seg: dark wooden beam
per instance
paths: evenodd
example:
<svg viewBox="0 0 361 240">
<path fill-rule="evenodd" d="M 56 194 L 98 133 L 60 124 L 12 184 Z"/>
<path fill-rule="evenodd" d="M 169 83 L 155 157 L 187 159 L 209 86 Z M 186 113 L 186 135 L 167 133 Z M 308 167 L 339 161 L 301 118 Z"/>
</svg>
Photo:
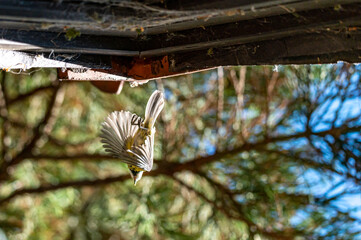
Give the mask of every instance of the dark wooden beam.
<svg viewBox="0 0 361 240">
<path fill-rule="evenodd" d="M 215 47 L 228 46 L 261 41 L 278 39 L 316 32 L 338 31 L 349 26 L 361 26 L 361 4 L 344 5 L 341 10 L 333 8 L 335 7 L 318 9 L 274 16 L 234 22 L 201 28 L 191 29 L 169 34 L 148 35 L 145 39 L 139 39 L 140 50 L 140 56 L 148 56 L 163 55 L 178 52 L 183 52 Z"/>
<path fill-rule="evenodd" d="M 136 38 L 132 38 L 111 36 L 103 36 L 83 34 L 75 38 L 70 41 L 65 37 L 65 33 L 58 33 L 43 31 L 27 31 L 6 29 L 1 32 L 0 37 L 6 40 L 23 43 L 24 44 L 19 46 L 8 44 L 9 48 L 19 50 L 45 52 L 54 52 L 88 54 L 137 57 L 143 57 L 162 56 L 179 52 L 183 52 L 227 46 L 277 39 L 316 32 L 339 31 L 344 28 L 361 26 L 361 4 L 352 4 L 344 5 L 340 8 L 331 7 L 280 15 L 236 22 L 175 32 L 155 35 L 140 35 Z"/>
<path fill-rule="evenodd" d="M 154 11 L 153 7 L 162 7 L 161 14 L 171 13 L 167 9 L 187 9 L 177 17 L 184 20 L 181 28 L 174 27 L 177 23 L 171 23 L 164 28 L 160 25 L 149 27 L 148 30 L 157 28 L 158 34 L 147 34 L 147 28 L 133 36 L 122 35 L 120 30 L 118 35 L 88 31 L 68 40 L 66 36 L 66 28 L 57 33 L 51 30 L 15 29 L 3 29 L 0 33 L 0 48 L 26 51 L 29 57 L 40 56 L 44 59 L 59 61 L 60 66 L 71 62 L 73 70 L 63 72 L 62 79 L 79 80 L 105 80 L 120 81 L 145 80 L 181 74 L 223 65 L 246 65 L 312 63 L 326 63 L 339 61 L 360 62 L 361 40 L 361 5 L 359 0 L 327 1 L 323 0 L 313 1 L 285 0 L 259 1 L 251 3 L 247 1 L 235 1 L 240 5 L 235 9 L 223 9 L 209 10 L 224 14 L 228 11 L 232 12 L 225 22 L 217 14 L 206 21 L 208 25 L 193 24 L 188 17 L 183 19 L 183 14 L 195 14 L 200 12 L 188 9 L 203 6 L 206 1 L 196 1 L 181 0 L 164 2 L 156 1 L 134 2 L 131 9 L 142 8 L 132 17 L 137 18 L 145 5 Z M 64 6 L 68 7 L 69 12 L 80 10 L 85 22 L 89 23 L 83 8 L 73 8 L 69 6 L 78 6 L 81 1 L 66 2 L 54 11 L 64 11 Z M 4 10 L 10 6 L 0 6 L 0 18 L 13 17 L 17 21 L 21 14 L 16 11 L 7 15 Z M 33 19 L 35 23 L 45 16 L 40 12 L 33 14 L 29 11 L 24 13 L 25 19 Z M 12 66 L 6 61 L 2 65 L 3 69 L 24 68 L 23 64 Z M 64 14 L 47 19 L 49 22 L 61 19 L 66 22 Z M 54 2 L 47 3 L 39 1 L 40 7 L 46 8 L 54 5 Z M 124 9 L 131 6 L 129 1 L 115 6 Z M 220 2 L 216 0 L 209 0 L 209 7 Z M 83 3 L 92 10 L 96 3 L 88 5 Z M 82 19 L 73 16 L 69 21 Z M 228 4 L 235 4 L 231 1 L 224 1 Z M 251 6 L 257 7 L 252 12 Z M 242 9 L 249 9 L 245 14 Z M 171 2 L 178 5 L 170 6 Z M 304 3 L 311 3 L 307 7 Z M 210 13 L 206 7 L 204 11 Z M 133 15 L 130 13 L 124 17 Z"/>
<path fill-rule="evenodd" d="M 27 30 L 9 29 L 3 29 L 0 33 L 0 45 L 2 49 L 38 52 L 58 52 L 63 53 L 86 54 L 111 55 L 132 56 L 139 56 L 139 46 L 135 38 L 130 38 L 110 36 L 106 36 L 83 34 L 74 38 L 75 39 L 68 40 L 65 32 L 56 33 L 55 32 Z M 21 45 L 17 44 L 21 42 Z"/>
<path fill-rule="evenodd" d="M 10 29 L 62 32 L 68 27 L 75 28 L 83 34 L 107 35 L 131 37 L 137 37 L 140 32 L 149 35 L 174 32 L 194 28 L 204 27 L 240 21 L 310 10 L 330 7 L 338 8 L 342 5 L 354 3 L 359 3 L 359 0 L 256 0 L 201 0 L 197 1 L 187 0 L 147 1 L 122 1 L 111 4 L 106 1 L 87 1 L 29 0 L 25 1 L 17 0 L 2 0 L 0 6 L 0 28 Z"/>
<path fill-rule="evenodd" d="M 338 61 L 357 62 L 361 62 L 361 30 L 351 32 L 312 34 L 289 37 L 281 39 L 264 41 L 233 46 L 216 48 L 212 49 L 212 54 L 205 50 L 202 50 L 190 53 L 174 54 L 169 57 L 170 61 L 174 63 L 170 71 L 181 72 L 194 71 L 201 68 L 210 68 L 222 65 L 266 65 L 289 64 L 308 64 L 335 63 Z"/>
<path fill-rule="evenodd" d="M 333 32 L 325 32 L 321 34 L 315 33 L 272 40 L 223 47 L 213 48 L 211 53 L 209 50 L 202 50 L 172 54 L 164 56 L 146 58 L 142 59 L 136 58 L 130 59 L 122 57 L 112 57 L 113 69 L 100 71 L 125 77 L 125 80 L 147 80 L 171 76 L 198 71 L 219 66 L 236 65 L 268 65 L 291 64 L 309 64 L 334 63 L 338 61 L 357 62 L 361 62 L 361 30 L 354 30 L 350 31 L 346 30 L 337 33 Z M 78 75 L 70 80 L 82 80 L 82 76 Z"/>
</svg>

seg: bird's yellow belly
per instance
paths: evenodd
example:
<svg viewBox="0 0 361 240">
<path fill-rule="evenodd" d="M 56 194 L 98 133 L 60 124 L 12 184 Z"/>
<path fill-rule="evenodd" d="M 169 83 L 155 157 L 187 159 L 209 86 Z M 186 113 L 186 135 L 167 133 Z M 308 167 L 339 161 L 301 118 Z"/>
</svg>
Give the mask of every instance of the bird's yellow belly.
<svg viewBox="0 0 361 240">
<path fill-rule="evenodd" d="M 139 172 L 140 171 L 145 171 L 145 170 L 136 166 L 132 165 L 128 165 L 128 168 L 131 170 Z"/>
</svg>

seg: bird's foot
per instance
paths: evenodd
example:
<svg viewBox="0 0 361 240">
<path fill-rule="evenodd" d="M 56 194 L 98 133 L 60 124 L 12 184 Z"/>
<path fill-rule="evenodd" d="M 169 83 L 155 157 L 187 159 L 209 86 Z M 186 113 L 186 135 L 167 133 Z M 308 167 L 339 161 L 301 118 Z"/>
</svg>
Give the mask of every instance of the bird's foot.
<svg viewBox="0 0 361 240">
<path fill-rule="evenodd" d="M 143 123 L 143 119 L 140 117 L 134 114 L 131 119 L 131 123 L 132 125 L 136 125 L 141 128 L 141 124 Z"/>
</svg>

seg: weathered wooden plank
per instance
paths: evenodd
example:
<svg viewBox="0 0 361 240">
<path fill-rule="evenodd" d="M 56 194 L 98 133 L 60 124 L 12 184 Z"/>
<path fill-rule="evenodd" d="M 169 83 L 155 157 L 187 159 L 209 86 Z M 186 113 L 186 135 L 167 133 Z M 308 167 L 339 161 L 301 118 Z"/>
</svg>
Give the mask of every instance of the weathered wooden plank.
<svg viewBox="0 0 361 240">
<path fill-rule="evenodd" d="M 284 37 L 322 31 L 338 31 L 343 28 L 350 26 L 361 26 L 361 4 L 352 4 L 348 5 L 344 5 L 341 10 L 333 7 L 306 11 L 295 13 L 235 22 L 231 23 L 180 31 L 170 34 L 161 34 L 148 36 L 144 39 L 139 39 L 141 50 L 141 56 L 163 55 L 179 51 L 191 51 L 204 48 L 208 48 L 220 46 L 233 45 L 251 42 L 261 41 L 271 39 L 279 39 Z"/>
<path fill-rule="evenodd" d="M 61 33 L 42 31 L 7 29 L 3 29 L 0 33 L 0 38 L 8 41 L 4 43 L 0 41 L 0 49 L 15 50 L 33 51 L 42 52 L 52 52 L 69 53 L 88 54 L 111 55 L 132 56 L 138 56 L 139 54 L 137 42 L 132 38 L 110 36 L 106 36 L 83 34 L 70 40 L 66 39 L 66 33 Z"/>
<path fill-rule="evenodd" d="M 355 28 L 351 29 L 345 28 L 339 32 L 329 31 L 331 32 L 312 33 L 279 39 L 255 42 L 231 46 L 219 47 L 213 48 L 211 52 L 207 49 L 190 52 L 181 52 L 160 57 L 139 58 L 119 57 L 112 57 L 104 56 L 103 62 L 111 61 L 111 68 L 108 70 L 102 70 L 103 73 L 108 73 L 118 77 L 106 79 L 106 74 L 100 78 L 94 77 L 87 80 L 138 80 L 151 79 L 191 72 L 223 65 L 247 65 L 270 64 L 290 64 L 313 63 L 330 63 L 342 60 L 350 62 L 361 62 L 361 28 Z M 88 64 L 92 64 L 97 57 L 92 55 L 93 59 L 89 58 Z M 74 80 L 81 80 L 79 73 Z M 16 68 L 23 68 L 21 64 L 13 67 Z M 73 66 L 74 69 L 80 66 Z M 84 80 L 88 78 L 84 75 Z"/>
<path fill-rule="evenodd" d="M 335 63 L 342 60 L 349 62 L 361 62 L 361 31 L 354 32 L 328 33 L 318 34 L 314 33 L 312 34 L 283 38 L 284 39 L 271 40 L 226 47 L 214 48 L 211 55 L 209 51 L 203 50 L 179 54 L 174 54 L 169 56 L 170 61 L 173 62 L 172 67 L 170 71 L 177 72 L 181 72 L 194 71 L 201 68 L 211 68 L 216 66 L 237 65 L 265 65 L 288 64 L 306 64 Z"/>
<path fill-rule="evenodd" d="M 148 80 L 198 71 L 223 65 L 267 65 L 290 64 L 307 64 L 334 63 L 338 61 L 357 62 L 361 62 L 361 31 L 345 32 L 337 33 L 333 32 L 320 34 L 314 33 L 280 39 L 256 42 L 232 46 L 221 47 L 213 49 L 211 55 L 208 50 L 202 50 L 172 54 L 162 57 L 154 57 L 143 59 L 135 59 L 131 60 L 121 57 L 116 57 L 112 59 L 114 67 L 106 72 L 116 75 L 120 75 L 134 80 Z"/>
<path fill-rule="evenodd" d="M 106 1 L 61 1 L 29 0 L 25 1 L 15 0 L 2 0 L 0 6 L 0 28 L 12 28 L 24 30 L 41 30 L 59 32 L 63 31 L 65 27 L 73 27 L 85 34 L 109 35 L 131 37 L 137 37 L 140 30 L 149 35 L 168 33 L 190 29 L 266 17 L 330 7 L 338 8 L 342 5 L 361 2 L 357 0 L 256 0 L 217 0 L 203 1 L 179 0 L 157 1 L 122 1 L 110 3 Z"/>
<path fill-rule="evenodd" d="M 361 39 L 361 0 L 337 0 L 333 1 L 319 0 L 276 0 L 266 1 L 262 0 L 252 1 L 241 0 L 231 1 L 226 0 L 222 6 L 212 9 L 213 4 L 219 4 L 219 0 L 200 1 L 178 0 L 167 1 L 148 1 L 118 2 L 105 9 L 98 9 L 103 3 L 75 1 L 61 2 L 58 8 L 54 8 L 56 2 L 36 1 L 27 1 L 21 6 L 22 1 L 8 1 L 8 6 L 0 5 L 0 23 L 15 29 L 5 28 L 0 31 L 0 49 L 28 51 L 29 55 L 21 52 L 22 60 L 9 65 L 9 61 L 3 61 L 3 69 L 22 69 L 32 67 L 42 67 L 73 68 L 74 70 L 64 72 L 63 79 L 84 80 L 103 80 L 121 81 L 146 80 L 181 74 L 224 65 L 290 64 L 299 63 L 326 63 L 341 60 L 360 63 Z M 128 29 L 118 29 L 111 25 L 104 26 L 105 21 L 94 21 L 94 12 L 103 18 L 107 16 L 111 18 L 109 23 L 115 20 L 111 17 L 118 16 L 117 21 L 124 20 L 129 28 L 135 23 L 146 26 L 129 35 Z M 91 24 L 90 28 L 71 39 L 65 35 L 71 27 L 80 25 L 83 30 Z M 175 17 L 175 21 L 166 22 L 169 16 Z M 117 16 L 125 9 L 129 10 L 126 14 Z M 47 23 L 39 29 L 42 19 Z M 40 7 L 33 14 L 32 10 L 34 6 Z M 126 22 L 128 16 L 133 18 L 131 22 Z M 48 13 L 53 13 L 52 17 L 47 18 Z M 67 14 L 74 14 L 66 20 Z M 12 7 L 15 11 L 7 13 Z M 25 10 L 22 17 L 20 9 Z M 152 23 L 156 15 L 158 20 Z M 64 28 L 64 24 L 73 24 Z M 10 24 L 12 21 L 21 25 Z"/>
<path fill-rule="evenodd" d="M 5 30 L 0 33 L 0 37 L 4 39 L 22 43 L 22 45 L 12 45 L 6 44 L 6 49 L 35 50 L 46 52 L 81 53 L 119 56 L 142 57 L 163 56 L 169 54 L 180 52 L 194 51 L 202 49 L 212 50 L 212 48 L 217 47 L 236 45 L 282 38 L 296 35 L 307 34 L 311 32 L 338 31 L 343 28 L 361 26 L 361 4 L 350 4 L 342 7 L 342 9 L 326 8 L 297 13 L 297 14 L 288 14 L 252 20 L 243 21 L 195 29 L 191 29 L 170 34 L 163 34 L 147 36 L 140 36 L 137 38 L 131 38 L 111 36 L 102 36 L 83 34 L 70 41 L 67 40 L 64 33 L 59 33 L 36 31 Z"/>
</svg>

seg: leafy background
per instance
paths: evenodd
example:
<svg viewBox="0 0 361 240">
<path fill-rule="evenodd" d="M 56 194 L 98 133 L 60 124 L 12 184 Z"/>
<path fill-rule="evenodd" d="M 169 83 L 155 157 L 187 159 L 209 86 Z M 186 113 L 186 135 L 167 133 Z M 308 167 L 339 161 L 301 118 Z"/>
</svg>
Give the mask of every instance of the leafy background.
<svg viewBox="0 0 361 240">
<path fill-rule="evenodd" d="M 179 77 L 153 81 L 136 88 L 125 86 L 120 95 L 105 94 L 86 82 L 58 82 L 56 70 L 44 69 L 22 74 L 1 72 L 0 105 L 1 127 L 0 186 L 0 239 L 262 239 L 361 239 L 360 183 L 361 177 L 361 94 L 360 65 L 341 63 L 334 65 L 258 66 L 221 68 Z M 146 174 L 137 186 L 133 186 L 126 165 L 106 155 L 100 143 L 99 135 L 101 123 L 109 113 L 115 110 L 127 110 L 143 116 L 147 99 L 156 88 L 165 92 L 166 104 L 156 124 L 155 165 L 153 171 Z"/>
</svg>

